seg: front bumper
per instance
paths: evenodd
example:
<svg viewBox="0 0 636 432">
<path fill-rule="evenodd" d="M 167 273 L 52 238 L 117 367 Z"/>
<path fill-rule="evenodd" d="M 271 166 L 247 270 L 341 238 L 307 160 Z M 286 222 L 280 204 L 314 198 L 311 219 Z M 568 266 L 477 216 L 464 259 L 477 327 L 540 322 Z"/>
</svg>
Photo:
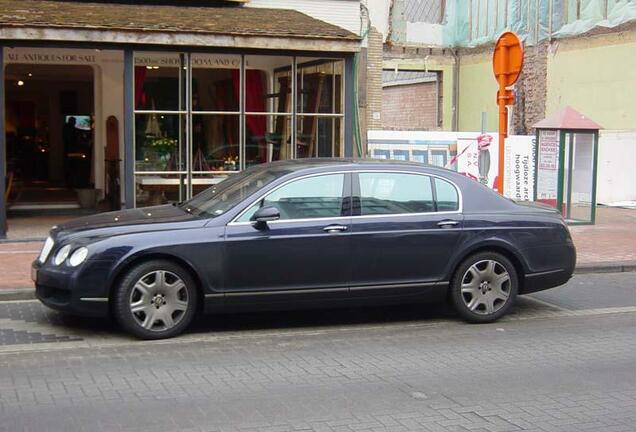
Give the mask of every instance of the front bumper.
<svg viewBox="0 0 636 432">
<path fill-rule="evenodd" d="M 99 264 L 89 262 L 76 268 L 65 266 L 52 266 L 42 265 L 36 260 L 32 265 L 32 278 L 35 284 L 37 298 L 48 307 L 60 311 L 76 315 L 95 317 L 107 317 L 109 312 L 108 297 L 108 290 L 104 283 L 106 279 L 102 271 L 96 271 L 96 267 L 100 268 Z"/>
</svg>

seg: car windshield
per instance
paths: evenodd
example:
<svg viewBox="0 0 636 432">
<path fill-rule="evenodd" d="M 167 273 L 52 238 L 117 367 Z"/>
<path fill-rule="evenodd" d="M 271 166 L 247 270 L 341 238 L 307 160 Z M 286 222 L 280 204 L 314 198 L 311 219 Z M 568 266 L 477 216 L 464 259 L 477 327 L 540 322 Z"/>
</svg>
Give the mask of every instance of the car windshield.
<svg viewBox="0 0 636 432">
<path fill-rule="evenodd" d="M 262 169 L 249 169 L 241 173 L 234 174 L 217 184 L 209 188 L 187 201 L 180 204 L 180 208 L 188 212 L 198 216 L 209 217 L 216 217 L 221 215 L 228 211 L 247 197 L 274 180 L 282 174 L 280 171 L 266 170 Z"/>
</svg>

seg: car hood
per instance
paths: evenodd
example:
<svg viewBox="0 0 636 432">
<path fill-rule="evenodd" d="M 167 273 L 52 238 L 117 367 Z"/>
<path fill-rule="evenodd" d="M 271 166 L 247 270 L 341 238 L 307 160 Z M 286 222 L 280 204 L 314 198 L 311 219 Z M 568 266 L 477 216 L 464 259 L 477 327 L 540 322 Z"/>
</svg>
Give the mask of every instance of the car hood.
<svg viewBox="0 0 636 432">
<path fill-rule="evenodd" d="M 55 238 L 84 236 L 95 237 L 110 236 L 137 232 L 196 227 L 204 225 L 205 221 L 173 205 L 157 206 L 124 210 L 97 214 L 78 218 L 59 225 L 53 228 L 51 233 Z"/>
</svg>

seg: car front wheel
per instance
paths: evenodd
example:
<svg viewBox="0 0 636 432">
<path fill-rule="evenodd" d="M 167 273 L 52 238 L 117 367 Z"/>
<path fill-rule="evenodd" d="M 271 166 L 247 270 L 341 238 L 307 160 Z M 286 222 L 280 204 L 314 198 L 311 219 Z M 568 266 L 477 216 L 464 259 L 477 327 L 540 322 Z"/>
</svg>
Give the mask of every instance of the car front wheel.
<svg viewBox="0 0 636 432">
<path fill-rule="evenodd" d="M 197 294 L 195 283 L 190 274 L 179 266 L 169 261 L 159 260 L 153 260 L 135 266 L 123 277 L 114 292 L 113 314 L 118 323 L 128 332 L 142 339 L 159 339 L 173 337 L 184 331 L 193 319 L 197 305 Z"/>
<path fill-rule="evenodd" d="M 515 268 L 508 258 L 498 253 L 492 252 L 482 252 L 467 258 L 458 268 L 451 283 L 451 297 L 455 308 L 460 315 L 468 321 L 478 323 L 493 322 L 508 312 L 514 303 L 518 290 L 518 276 Z"/>
</svg>

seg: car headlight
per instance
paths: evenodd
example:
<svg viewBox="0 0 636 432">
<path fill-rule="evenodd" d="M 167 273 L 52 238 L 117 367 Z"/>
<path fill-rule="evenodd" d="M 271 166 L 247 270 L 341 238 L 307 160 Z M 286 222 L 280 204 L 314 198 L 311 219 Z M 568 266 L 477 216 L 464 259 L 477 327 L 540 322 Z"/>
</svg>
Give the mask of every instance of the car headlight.
<svg viewBox="0 0 636 432">
<path fill-rule="evenodd" d="M 80 265 L 81 263 L 85 261 L 88 255 L 88 249 L 85 247 L 81 247 L 76 250 L 71 255 L 68 261 L 69 265 L 73 267 Z"/>
<path fill-rule="evenodd" d="M 53 238 L 49 236 L 46 240 L 39 256 L 38 259 L 41 264 L 45 263 L 50 253 L 53 248 L 54 244 Z"/>
<path fill-rule="evenodd" d="M 61 265 L 66 259 L 67 258 L 69 254 L 71 249 L 71 245 L 66 245 L 61 248 L 57 253 L 54 258 L 54 264 L 57 266 Z"/>
</svg>

